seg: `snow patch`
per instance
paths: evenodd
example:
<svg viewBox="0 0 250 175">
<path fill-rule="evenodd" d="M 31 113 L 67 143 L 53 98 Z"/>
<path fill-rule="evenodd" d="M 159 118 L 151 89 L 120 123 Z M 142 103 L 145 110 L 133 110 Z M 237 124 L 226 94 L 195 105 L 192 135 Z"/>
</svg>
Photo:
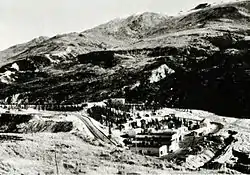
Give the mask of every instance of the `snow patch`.
<svg viewBox="0 0 250 175">
<path fill-rule="evenodd" d="M 239 13 L 244 16 L 246 17 L 250 17 L 250 14 L 243 11 L 240 11 L 239 9 Z"/>
<path fill-rule="evenodd" d="M 246 41 L 250 41 L 250 36 L 245 36 L 244 39 Z"/>
<path fill-rule="evenodd" d="M 60 51 L 50 54 L 53 56 L 64 58 L 68 57 L 68 56 L 72 51 L 71 47 L 67 47 L 65 51 Z"/>
<path fill-rule="evenodd" d="M 15 74 L 16 73 L 8 70 L 6 71 L 5 72 L 0 74 L 0 80 L 1 82 L 7 84 L 11 84 L 14 80 L 15 82 L 15 79 L 11 77 L 11 76 Z"/>
<path fill-rule="evenodd" d="M 175 71 L 167 66 L 168 65 L 164 64 L 162 65 L 158 68 L 152 71 L 152 74 L 150 78 L 149 77 L 150 83 L 154 83 L 159 81 L 165 78 L 167 75 L 175 73 Z"/>
<path fill-rule="evenodd" d="M 46 54 L 45 57 L 49 59 L 51 63 L 59 63 L 61 61 L 57 60 L 53 60 L 50 56 L 50 54 Z"/>
<path fill-rule="evenodd" d="M 130 89 L 130 90 L 134 90 L 133 89 L 140 86 L 140 81 L 137 81 L 135 84 L 134 83 Z"/>
<path fill-rule="evenodd" d="M 15 69 L 15 70 L 19 71 L 19 67 L 17 63 L 13 63 L 15 64 L 12 64 L 11 68 Z"/>
<path fill-rule="evenodd" d="M 134 57 L 130 55 L 124 55 L 115 53 L 114 56 L 115 57 L 126 59 L 134 59 Z"/>
</svg>

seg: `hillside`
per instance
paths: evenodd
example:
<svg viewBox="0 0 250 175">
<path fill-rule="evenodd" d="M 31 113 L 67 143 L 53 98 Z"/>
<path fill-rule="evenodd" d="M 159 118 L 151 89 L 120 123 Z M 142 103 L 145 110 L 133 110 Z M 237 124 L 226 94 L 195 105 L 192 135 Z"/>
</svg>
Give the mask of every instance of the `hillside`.
<svg viewBox="0 0 250 175">
<path fill-rule="evenodd" d="M 169 16 L 153 13 L 145 13 L 128 17 L 124 19 L 117 19 L 80 33 L 74 33 L 58 35 L 51 38 L 41 37 L 26 43 L 14 46 L 0 53 L 0 98 L 10 103 L 18 93 L 18 97 L 13 100 L 20 103 L 58 103 L 65 104 L 80 103 L 84 101 L 98 101 L 111 97 L 125 97 L 132 102 L 142 101 L 152 105 L 185 108 L 201 109 L 227 116 L 247 117 L 250 111 L 250 99 L 249 92 L 250 70 L 248 57 L 250 56 L 250 1 L 240 1 L 232 3 L 198 8 L 180 16 Z"/>
</svg>

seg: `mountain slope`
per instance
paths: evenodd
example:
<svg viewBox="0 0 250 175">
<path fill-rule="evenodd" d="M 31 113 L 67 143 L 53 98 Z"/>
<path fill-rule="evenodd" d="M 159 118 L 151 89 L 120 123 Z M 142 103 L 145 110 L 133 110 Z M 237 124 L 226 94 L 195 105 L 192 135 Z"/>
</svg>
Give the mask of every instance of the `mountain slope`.
<svg viewBox="0 0 250 175">
<path fill-rule="evenodd" d="M 17 101 L 21 103 L 80 103 L 86 100 L 100 100 L 111 97 L 124 97 L 133 102 L 143 101 L 151 105 L 175 107 L 203 109 L 225 115 L 247 116 L 250 111 L 249 81 L 250 71 L 248 58 L 250 54 L 250 1 L 245 1 L 238 2 L 200 8 L 180 16 L 172 17 L 154 13 L 145 13 L 128 17 L 124 19 L 117 19 L 84 32 L 59 35 L 51 38 L 41 39 L 41 42 L 32 41 L 22 45 L 18 45 L 0 53 L 1 62 L 0 75 L 0 99 L 10 102 L 13 95 L 19 94 Z"/>
<path fill-rule="evenodd" d="M 36 46 L 48 39 L 48 37 L 40 37 L 36 38 L 26 43 L 16 45 L 9 48 L 5 50 L 0 52 L 0 61 L 1 59 L 0 66 L 1 66 L 5 64 L 7 64 L 8 60 L 8 58 L 12 57 L 21 53 L 25 51 L 26 51 L 27 48 L 31 48 Z"/>
</svg>

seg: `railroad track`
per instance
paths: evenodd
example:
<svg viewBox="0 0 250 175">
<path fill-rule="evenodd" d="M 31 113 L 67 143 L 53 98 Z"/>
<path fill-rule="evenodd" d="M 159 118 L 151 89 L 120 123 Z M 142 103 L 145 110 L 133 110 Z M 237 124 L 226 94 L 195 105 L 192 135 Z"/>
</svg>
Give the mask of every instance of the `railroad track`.
<svg viewBox="0 0 250 175">
<path fill-rule="evenodd" d="M 114 145 L 119 145 L 114 141 L 112 140 L 97 127 L 94 125 L 90 118 L 86 116 L 83 116 L 80 114 L 75 115 L 82 121 L 93 135 L 98 139 L 99 139 L 104 142 L 107 143 Z"/>
</svg>

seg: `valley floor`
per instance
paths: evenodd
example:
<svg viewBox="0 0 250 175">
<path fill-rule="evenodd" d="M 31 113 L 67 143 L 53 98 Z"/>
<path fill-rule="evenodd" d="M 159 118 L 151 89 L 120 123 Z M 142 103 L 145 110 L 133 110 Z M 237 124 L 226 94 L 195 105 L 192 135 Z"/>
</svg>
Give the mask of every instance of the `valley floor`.
<svg viewBox="0 0 250 175">
<path fill-rule="evenodd" d="M 129 150 L 111 145 L 101 141 L 93 136 L 84 123 L 74 113 L 39 111 L 19 111 L 18 113 L 26 114 L 28 113 L 34 115 L 39 122 L 35 121 L 30 121 L 28 126 L 19 125 L 19 130 L 26 131 L 22 133 L 0 133 L 0 174 L 23 174 L 27 175 L 40 174 L 56 174 L 60 175 L 73 174 L 136 174 L 206 174 L 231 173 L 240 173 L 236 171 L 226 168 L 223 169 L 209 170 L 202 168 L 198 171 L 190 171 L 186 170 L 185 166 L 176 166 L 167 160 L 162 160 L 156 157 L 145 156 L 133 153 Z M 217 133 L 223 135 L 229 130 L 236 131 L 238 140 L 231 145 L 215 160 L 216 162 L 230 163 L 232 157 L 232 152 L 228 151 L 232 148 L 249 151 L 250 120 L 246 119 L 237 119 L 233 118 L 219 117 L 213 114 L 201 111 L 192 110 L 192 112 L 183 112 L 167 108 L 165 112 L 169 110 L 173 113 L 173 110 L 180 115 L 197 115 L 203 118 L 208 118 L 212 120 L 223 124 L 224 128 Z M 52 133 L 53 127 L 42 124 L 45 120 L 52 120 L 56 122 L 61 121 L 73 121 L 73 129 L 69 132 L 62 132 Z M 98 122 L 94 121 L 100 130 L 102 126 Z M 35 127 L 40 129 L 32 132 Z M 107 128 L 102 130 L 105 132 Z"/>
</svg>

